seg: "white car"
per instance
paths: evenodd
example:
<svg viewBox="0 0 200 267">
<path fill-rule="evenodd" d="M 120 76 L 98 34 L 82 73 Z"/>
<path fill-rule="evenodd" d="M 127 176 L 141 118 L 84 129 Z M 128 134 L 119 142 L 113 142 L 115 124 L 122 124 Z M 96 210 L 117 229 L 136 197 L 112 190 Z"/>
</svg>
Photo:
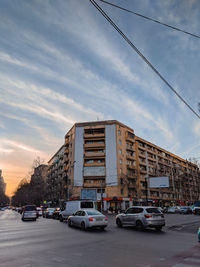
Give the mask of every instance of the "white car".
<svg viewBox="0 0 200 267">
<path fill-rule="evenodd" d="M 107 228 L 108 222 L 107 217 L 100 212 L 94 209 L 86 209 L 82 210 L 79 210 L 74 214 L 68 217 L 68 225 L 69 227 L 74 226 L 80 227 L 83 230 L 85 230 L 89 228 L 99 228 L 102 230 L 104 230 L 106 226 Z"/>
<path fill-rule="evenodd" d="M 38 216 L 42 216 L 42 209 L 39 207 L 37 207 L 37 210 Z"/>
</svg>

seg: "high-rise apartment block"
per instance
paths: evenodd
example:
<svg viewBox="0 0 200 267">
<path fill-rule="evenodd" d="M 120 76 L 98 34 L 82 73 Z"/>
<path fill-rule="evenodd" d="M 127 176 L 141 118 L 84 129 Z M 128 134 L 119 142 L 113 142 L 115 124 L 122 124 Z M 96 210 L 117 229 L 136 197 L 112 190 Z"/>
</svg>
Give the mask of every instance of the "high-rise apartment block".
<svg viewBox="0 0 200 267">
<path fill-rule="evenodd" d="M 136 136 L 133 129 L 115 120 L 99 121 L 93 122 L 77 123 L 69 130 L 65 136 L 65 143 L 52 158 L 49 162 L 48 181 L 49 190 L 48 200 L 54 200 L 58 205 L 60 201 L 79 198 L 84 199 L 92 199 L 96 200 L 99 206 L 103 206 L 105 210 L 111 207 L 115 209 L 124 209 L 134 203 L 141 204 L 147 201 L 155 203 L 158 205 L 167 205 L 172 203 L 183 203 L 187 204 L 199 199 L 200 195 L 200 171 L 196 165 L 181 158 L 155 145 Z M 149 187 L 149 177 L 169 176 L 169 187 L 160 189 Z"/>
</svg>

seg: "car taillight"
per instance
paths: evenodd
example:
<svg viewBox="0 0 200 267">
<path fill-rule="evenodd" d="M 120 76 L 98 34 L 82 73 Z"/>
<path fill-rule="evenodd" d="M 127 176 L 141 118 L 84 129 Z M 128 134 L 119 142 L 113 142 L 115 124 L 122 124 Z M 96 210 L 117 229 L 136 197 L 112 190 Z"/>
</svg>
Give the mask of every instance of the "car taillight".
<svg viewBox="0 0 200 267">
<path fill-rule="evenodd" d="M 108 219 L 106 215 L 105 217 L 105 221 L 109 220 Z"/>
<path fill-rule="evenodd" d="M 89 221 L 93 221 L 93 218 L 91 217 L 90 216 Z"/>
<path fill-rule="evenodd" d="M 151 215 L 145 214 L 144 217 L 147 218 L 151 218 L 153 216 Z"/>
</svg>

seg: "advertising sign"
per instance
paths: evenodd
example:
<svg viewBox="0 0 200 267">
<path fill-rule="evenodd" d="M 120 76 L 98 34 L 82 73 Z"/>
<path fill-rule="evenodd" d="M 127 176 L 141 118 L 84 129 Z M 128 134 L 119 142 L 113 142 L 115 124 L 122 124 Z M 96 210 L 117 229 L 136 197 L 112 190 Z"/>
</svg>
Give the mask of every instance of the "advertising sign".
<svg viewBox="0 0 200 267">
<path fill-rule="evenodd" d="M 169 186 L 169 178 L 168 176 L 165 176 L 161 177 L 150 177 L 149 180 L 149 188 L 168 188 Z"/>
</svg>

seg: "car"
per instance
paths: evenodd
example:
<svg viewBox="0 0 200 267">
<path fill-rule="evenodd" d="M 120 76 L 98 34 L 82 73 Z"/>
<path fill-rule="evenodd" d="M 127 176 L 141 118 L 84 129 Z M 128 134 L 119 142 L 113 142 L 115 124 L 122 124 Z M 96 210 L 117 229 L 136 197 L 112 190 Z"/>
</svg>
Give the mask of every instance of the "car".
<svg viewBox="0 0 200 267">
<path fill-rule="evenodd" d="M 180 213 L 183 214 L 191 214 L 192 212 L 191 208 L 188 206 L 181 206 L 180 209 Z"/>
<path fill-rule="evenodd" d="M 21 216 L 22 221 L 27 220 L 32 220 L 36 221 L 37 217 L 37 213 L 36 206 L 34 205 L 26 205 L 23 209 L 22 214 L 22 218 Z"/>
<path fill-rule="evenodd" d="M 171 206 L 173 207 L 169 207 L 167 211 L 167 213 L 173 214 L 178 213 L 180 213 L 180 209 L 179 209 L 175 206 Z"/>
<path fill-rule="evenodd" d="M 37 207 L 37 210 L 38 216 L 42 216 L 42 209 L 39 207 Z"/>
<path fill-rule="evenodd" d="M 47 208 L 44 213 L 43 216 L 43 217 L 48 218 L 52 218 L 53 217 L 53 213 L 55 209 L 56 208 Z"/>
<path fill-rule="evenodd" d="M 58 221 L 60 214 L 60 208 L 55 208 L 54 212 L 53 213 L 53 217 L 52 215 L 53 219 L 57 219 Z"/>
<path fill-rule="evenodd" d="M 65 203 L 65 207 L 60 212 L 59 219 L 61 222 L 68 219 L 68 217 L 77 211 L 81 209 L 95 209 L 95 202 L 90 200 L 70 200 Z"/>
<path fill-rule="evenodd" d="M 138 230 L 142 230 L 148 227 L 154 228 L 157 230 L 161 230 L 164 225 L 165 227 L 165 220 L 164 215 L 158 208 L 149 206 L 133 206 L 129 208 L 125 211 L 126 212 L 117 215 L 116 218 L 116 223 L 118 227 L 129 226 L 133 226 L 137 228 Z"/>
<path fill-rule="evenodd" d="M 99 228 L 102 230 L 104 230 L 107 226 L 108 225 L 108 221 L 107 217 L 100 212 L 95 209 L 84 209 L 79 210 L 72 215 L 68 217 L 68 226 L 70 227 L 75 226 L 79 227 L 83 230 L 86 230 L 90 228 Z"/>
</svg>

